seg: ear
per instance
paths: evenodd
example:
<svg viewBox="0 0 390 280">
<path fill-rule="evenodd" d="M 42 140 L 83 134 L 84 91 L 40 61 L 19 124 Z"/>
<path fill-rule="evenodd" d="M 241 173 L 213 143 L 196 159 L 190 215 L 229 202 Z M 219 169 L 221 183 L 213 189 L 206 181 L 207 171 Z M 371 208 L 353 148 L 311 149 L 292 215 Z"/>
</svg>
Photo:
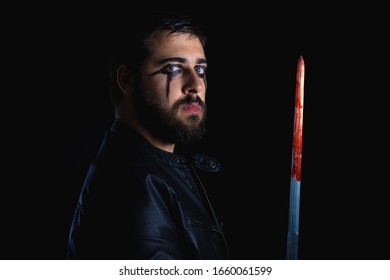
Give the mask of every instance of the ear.
<svg viewBox="0 0 390 280">
<path fill-rule="evenodd" d="M 128 66 L 121 64 L 117 69 L 117 82 L 120 88 L 125 95 L 130 95 L 133 93 L 134 89 L 133 77 L 128 67 Z"/>
</svg>

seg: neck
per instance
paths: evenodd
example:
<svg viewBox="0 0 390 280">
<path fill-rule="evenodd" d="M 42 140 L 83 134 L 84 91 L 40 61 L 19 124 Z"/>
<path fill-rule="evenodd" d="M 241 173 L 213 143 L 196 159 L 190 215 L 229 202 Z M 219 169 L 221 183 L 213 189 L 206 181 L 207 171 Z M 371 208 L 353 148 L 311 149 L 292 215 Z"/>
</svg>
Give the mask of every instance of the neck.
<svg viewBox="0 0 390 280">
<path fill-rule="evenodd" d="M 173 143 L 169 143 L 162 141 L 151 134 L 149 130 L 145 129 L 140 123 L 136 115 L 134 114 L 126 113 L 128 114 L 121 114 L 117 112 L 115 115 L 116 117 L 117 118 L 132 128 L 141 135 L 149 142 L 156 147 L 163 150 L 167 152 L 173 153 L 174 152 L 175 144 Z"/>
</svg>

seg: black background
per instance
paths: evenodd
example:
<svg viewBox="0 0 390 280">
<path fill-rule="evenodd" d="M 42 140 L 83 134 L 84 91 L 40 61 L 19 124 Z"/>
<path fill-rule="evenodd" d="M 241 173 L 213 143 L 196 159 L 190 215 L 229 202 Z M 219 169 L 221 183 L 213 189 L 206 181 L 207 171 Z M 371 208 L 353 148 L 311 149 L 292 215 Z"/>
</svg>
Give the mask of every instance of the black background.
<svg viewBox="0 0 390 280">
<path fill-rule="evenodd" d="M 387 195 L 389 186 L 388 141 L 389 49 L 387 28 L 389 21 L 384 8 L 376 5 L 344 7 L 321 5 L 311 7 L 298 4 L 294 6 L 269 7 L 259 4 L 254 7 L 221 6 L 214 9 L 205 6 L 194 8 L 193 13 L 203 20 L 209 34 L 208 106 L 209 110 L 208 135 L 198 148 L 221 161 L 222 169 L 220 175 L 208 178 L 214 185 L 208 187 L 209 196 L 223 222 L 233 259 L 285 259 L 286 248 L 296 68 L 299 56 L 303 56 L 306 68 L 305 77 L 302 170 L 299 245 L 299 259 L 387 259 L 390 248 L 388 221 L 390 210 Z M 3 59 L 5 63 L 3 98 L 3 155 L 1 209 L 1 259 L 65 259 L 68 233 L 75 205 L 87 168 L 112 120 L 112 114 L 108 91 L 106 41 L 110 18 L 118 11 L 117 17 L 136 15 L 137 9 L 115 9 L 99 13 L 92 8 L 83 10 L 66 7 L 47 7 L 51 12 L 42 14 L 30 13 L 27 6 L 24 12 L 16 13 L 12 23 L 20 23 L 18 29 L 12 28 L 5 32 Z"/>
</svg>

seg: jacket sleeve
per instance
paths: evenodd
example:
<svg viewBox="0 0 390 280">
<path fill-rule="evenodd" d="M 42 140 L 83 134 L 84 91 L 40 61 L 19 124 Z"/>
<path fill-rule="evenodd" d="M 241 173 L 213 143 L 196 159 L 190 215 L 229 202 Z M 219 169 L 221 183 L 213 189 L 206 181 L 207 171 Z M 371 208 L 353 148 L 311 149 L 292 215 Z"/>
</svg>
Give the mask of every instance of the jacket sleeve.
<svg viewBox="0 0 390 280">
<path fill-rule="evenodd" d="M 181 241 L 178 234 L 181 216 L 177 203 L 176 194 L 167 184 L 163 179 L 155 175 L 147 175 L 141 179 L 140 185 L 136 186 L 135 196 L 131 200 L 131 219 L 134 223 L 133 248 L 132 256 L 136 259 L 181 259 L 180 246 Z"/>
<path fill-rule="evenodd" d="M 162 178 L 156 175 L 144 174 L 133 174 L 124 176 L 123 172 L 104 176 L 98 175 L 92 167 L 83 187 L 70 230 L 68 252 L 68 258 L 73 259 L 179 259 L 183 257 L 180 251 L 182 241 L 178 234 L 181 217 L 175 193 Z"/>
</svg>

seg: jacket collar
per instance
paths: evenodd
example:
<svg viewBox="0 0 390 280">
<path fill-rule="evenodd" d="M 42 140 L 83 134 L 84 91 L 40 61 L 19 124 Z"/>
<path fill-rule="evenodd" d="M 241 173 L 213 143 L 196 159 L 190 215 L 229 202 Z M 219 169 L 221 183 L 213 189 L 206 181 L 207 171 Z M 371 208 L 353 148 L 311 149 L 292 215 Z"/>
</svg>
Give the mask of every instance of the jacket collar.
<svg viewBox="0 0 390 280">
<path fill-rule="evenodd" d="M 130 140 L 134 143 L 142 147 L 146 151 L 152 154 L 156 158 L 161 161 L 163 161 L 171 165 L 179 167 L 187 166 L 189 161 L 196 167 L 205 171 L 218 172 L 220 168 L 220 163 L 214 159 L 199 153 L 194 153 L 190 155 L 186 156 L 181 154 L 175 153 L 171 153 L 163 150 L 153 145 L 142 136 L 133 129 L 120 120 L 119 119 L 115 119 L 111 127 L 110 131 L 115 134 Z"/>
</svg>

